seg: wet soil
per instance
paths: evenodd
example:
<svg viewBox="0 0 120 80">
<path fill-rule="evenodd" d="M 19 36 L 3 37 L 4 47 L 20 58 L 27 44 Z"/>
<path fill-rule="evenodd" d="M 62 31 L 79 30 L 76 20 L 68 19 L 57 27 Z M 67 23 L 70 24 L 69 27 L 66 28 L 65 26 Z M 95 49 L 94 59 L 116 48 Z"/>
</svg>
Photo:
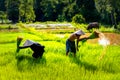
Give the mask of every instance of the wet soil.
<svg viewBox="0 0 120 80">
<path fill-rule="evenodd" d="M 108 40 L 110 41 L 110 45 L 120 45 L 120 34 L 114 33 L 103 33 Z M 94 43 L 98 43 L 99 38 L 94 38 L 96 39 L 91 39 L 87 40 L 87 42 Z M 90 33 L 87 33 L 87 35 L 90 35 Z"/>
</svg>

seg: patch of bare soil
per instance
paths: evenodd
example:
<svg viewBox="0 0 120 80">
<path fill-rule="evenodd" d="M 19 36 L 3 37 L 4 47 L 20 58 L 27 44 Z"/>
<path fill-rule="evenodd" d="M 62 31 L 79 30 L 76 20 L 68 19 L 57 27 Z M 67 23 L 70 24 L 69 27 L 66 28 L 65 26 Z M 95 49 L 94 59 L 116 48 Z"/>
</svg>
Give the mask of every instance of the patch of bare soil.
<svg viewBox="0 0 120 80">
<path fill-rule="evenodd" d="M 108 39 L 109 41 L 110 39 L 110 44 L 116 45 L 120 45 L 120 34 L 114 33 L 104 33 L 104 34 Z"/>
<path fill-rule="evenodd" d="M 120 34 L 114 33 L 103 33 L 108 40 L 110 41 L 110 45 L 120 45 Z M 87 42 L 92 43 L 98 43 L 99 38 L 94 38 L 96 39 L 88 39 Z M 87 33 L 88 37 L 90 34 L 91 33 Z"/>
</svg>

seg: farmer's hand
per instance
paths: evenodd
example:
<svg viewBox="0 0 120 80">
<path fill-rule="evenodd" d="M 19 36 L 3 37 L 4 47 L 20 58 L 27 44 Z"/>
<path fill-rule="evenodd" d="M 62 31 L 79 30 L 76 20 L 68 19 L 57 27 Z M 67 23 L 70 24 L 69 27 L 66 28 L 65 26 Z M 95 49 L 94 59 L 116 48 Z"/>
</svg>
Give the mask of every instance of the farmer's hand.
<svg viewBox="0 0 120 80">
<path fill-rule="evenodd" d="M 87 36 L 83 38 L 87 40 L 88 38 L 89 40 L 89 36 Z"/>
</svg>

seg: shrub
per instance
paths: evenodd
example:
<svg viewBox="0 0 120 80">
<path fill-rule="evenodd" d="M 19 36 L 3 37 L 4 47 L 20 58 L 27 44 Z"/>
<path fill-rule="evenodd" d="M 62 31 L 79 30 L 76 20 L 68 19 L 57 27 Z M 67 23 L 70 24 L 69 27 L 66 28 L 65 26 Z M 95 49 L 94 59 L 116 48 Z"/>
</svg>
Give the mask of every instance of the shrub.
<svg viewBox="0 0 120 80">
<path fill-rule="evenodd" d="M 80 14 L 76 14 L 72 19 L 72 22 L 79 23 L 84 23 L 85 22 L 85 18 Z"/>
<path fill-rule="evenodd" d="M 120 22 L 118 26 L 117 27 L 119 31 L 120 29 Z"/>
<path fill-rule="evenodd" d="M 58 17 L 57 21 L 63 22 L 64 20 L 65 22 L 65 19 L 63 15 L 58 15 Z"/>
</svg>

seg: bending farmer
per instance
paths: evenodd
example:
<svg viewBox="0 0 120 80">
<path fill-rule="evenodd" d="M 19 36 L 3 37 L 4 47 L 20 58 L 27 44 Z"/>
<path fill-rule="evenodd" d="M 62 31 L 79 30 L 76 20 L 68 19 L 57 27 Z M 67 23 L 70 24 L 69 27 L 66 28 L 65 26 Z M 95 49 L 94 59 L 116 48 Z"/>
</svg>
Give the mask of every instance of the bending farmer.
<svg viewBox="0 0 120 80">
<path fill-rule="evenodd" d="M 17 40 L 17 51 L 15 52 L 19 52 L 20 49 L 29 48 L 30 47 L 33 51 L 32 57 L 33 56 L 35 58 L 42 57 L 43 53 L 44 53 L 44 49 L 45 47 L 38 43 L 30 40 L 26 40 L 24 44 L 22 45 L 24 46 L 19 46 L 22 40 L 23 39 L 19 38 Z"/>
<path fill-rule="evenodd" d="M 76 55 L 76 50 L 78 50 L 78 43 L 79 41 L 84 39 L 88 39 L 89 38 L 85 37 L 81 39 L 80 38 L 81 35 L 85 35 L 85 33 L 81 30 L 79 30 L 75 32 L 70 35 L 70 36 L 66 41 L 66 55 L 67 57 L 69 52 L 73 52 L 74 54 L 74 58 Z M 76 42 L 76 46 L 75 43 L 75 39 L 77 39 Z"/>
</svg>

